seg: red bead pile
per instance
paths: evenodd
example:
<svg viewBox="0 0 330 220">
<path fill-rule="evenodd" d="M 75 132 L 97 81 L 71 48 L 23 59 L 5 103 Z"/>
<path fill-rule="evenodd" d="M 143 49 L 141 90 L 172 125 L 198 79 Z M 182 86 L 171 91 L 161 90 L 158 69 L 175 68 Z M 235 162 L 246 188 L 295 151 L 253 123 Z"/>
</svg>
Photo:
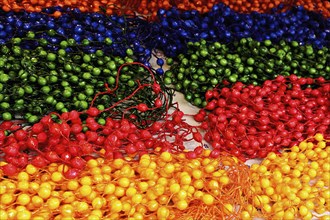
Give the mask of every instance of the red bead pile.
<svg viewBox="0 0 330 220">
<path fill-rule="evenodd" d="M 204 139 L 211 144 L 214 150 L 212 154 L 222 151 L 226 151 L 238 157 L 242 160 L 253 158 L 263 158 L 270 152 L 279 152 L 280 149 L 290 147 L 302 141 L 309 136 L 313 136 L 315 133 L 330 134 L 330 88 L 330 83 L 322 78 L 313 79 L 311 78 L 298 78 L 295 74 L 288 77 L 279 76 L 273 80 L 266 80 L 262 86 L 245 85 L 239 81 L 230 88 L 215 89 L 206 93 L 206 98 L 208 102 L 207 106 L 194 116 L 195 120 L 201 122 L 200 126 L 205 132 Z"/>
</svg>

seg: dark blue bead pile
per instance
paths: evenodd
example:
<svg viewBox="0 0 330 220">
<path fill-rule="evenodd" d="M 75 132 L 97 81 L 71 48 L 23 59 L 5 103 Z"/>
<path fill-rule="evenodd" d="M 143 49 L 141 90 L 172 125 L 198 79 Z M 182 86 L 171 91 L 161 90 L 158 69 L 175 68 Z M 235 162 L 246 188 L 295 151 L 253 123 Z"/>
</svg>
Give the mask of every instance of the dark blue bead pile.
<svg viewBox="0 0 330 220">
<path fill-rule="evenodd" d="M 181 12 L 174 8 L 167 10 L 159 10 L 158 15 L 158 21 L 150 23 L 140 17 L 108 16 L 98 13 L 82 13 L 77 9 L 55 7 L 44 10 L 44 14 L 23 12 L 17 13 L 12 12 L 6 13 L 0 11 L 0 44 L 5 43 L 14 37 L 24 37 L 28 31 L 36 32 L 36 39 L 45 38 L 50 44 L 49 49 L 55 49 L 60 42 L 72 37 L 79 45 L 84 38 L 94 42 L 102 42 L 107 38 L 111 38 L 114 43 L 109 46 L 87 46 L 83 48 L 84 52 L 93 52 L 101 47 L 104 51 L 124 57 L 128 48 L 132 49 L 140 62 L 147 63 L 151 55 L 153 49 L 160 49 L 169 57 L 174 57 L 181 53 L 185 53 L 187 49 L 187 43 L 191 41 L 195 42 L 204 39 L 208 41 L 225 43 L 249 37 L 259 41 L 269 39 L 275 42 L 279 39 L 290 41 L 294 40 L 304 44 L 310 44 L 317 48 L 330 47 L 330 19 L 326 19 L 320 14 L 308 11 L 301 7 L 295 7 L 283 13 L 263 14 L 254 12 L 250 14 L 242 14 L 234 11 L 222 3 L 214 6 L 210 12 L 202 15 L 195 11 L 187 11 Z M 47 15 L 55 10 L 63 10 L 63 15 L 58 19 Z M 26 44 L 29 49 L 38 46 L 34 41 Z M 46 32 L 51 29 L 55 30 L 56 34 L 50 37 Z"/>
<path fill-rule="evenodd" d="M 204 39 L 208 41 L 228 43 L 237 40 L 250 37 L 257 41 L 270 40 L 277 43 L 280 39 L 290 41 L 297 41 L 306 44 L 312 44 L 317 48 L 330 47 L 330 19 L 326 19 L 320 14 L 313 12 L 307 11 L 302 7 L 295 7 L 283 13 L 265 14 L 254 12 L 250 14 L 243 14 L 235 12 L 223 4 L 219 4 L 214 6 L 210 12 L 205 15 L 201 15 L 196 11 L 190 11 L 180 12 L 174 8 L 168 11 L 162 10 L 158 13 L 160 21 L 153 24 L 155 30 L 163 30 L 157 33 L 157 38 L 152 40 L 149 47 L 155 45 L 166 53 L 167 56 L 173 57 L 186 50 L 186 43 L 190 41 L 195 42 Z"/>
</svg>

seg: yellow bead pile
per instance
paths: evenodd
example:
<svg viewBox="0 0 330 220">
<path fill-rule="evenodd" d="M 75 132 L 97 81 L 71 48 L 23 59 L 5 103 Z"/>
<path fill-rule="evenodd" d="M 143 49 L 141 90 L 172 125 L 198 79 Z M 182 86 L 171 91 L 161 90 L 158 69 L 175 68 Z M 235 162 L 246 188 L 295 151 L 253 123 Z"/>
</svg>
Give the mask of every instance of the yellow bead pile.
<svg viewBox="0 0 330 220">
<path fill-rule="evenodd" d="M 252 189 L 255 194 L 250 207 L 241 213 L 242 220 L 251 219 L 251 216 L 260 216 L 266 219 L 297 219 L 308 220 L 321 215 L 330 210 L 330 147 L 329 140 L 325 140 L 321 134 L 317 134 L 313 137 L 302 142 L 297 146 L 293 146 L 290 150 L 279 155 L 270 152 L 260 165 L 256 164 L 251 166 Z M 321 217 L 324 219 L 330 219 L 329 215 Z"/>
<path fill-rule="evenodd" d="M 36 220 L 49 219 L 84 219 L 88 220 L 107 219 L 126 219 L 133 220 L 145 219 L 149 220 L 156 219 L 212 219 L 208 216 L 216 215 L 221 220 L 225 218 L 232 219 L 240 215 L 242 205 L 253 198 L 250 192 L 250 172 L 248 167 L 233 157 L 223 156 L 217 159 L 209 159 L 210 150 L 204 150 L 203 157 L 190 160 L 186 158 L 184 154 L 173 155 L 166 152 L 156 155 L 143 155 L 139 161 L 132 160 L 116 159 L 110 162 L 100 158 L 89 160 L 86 168 L 78 179 L 65 179 L 62 173 L 68 168 L 64 165 L 52 164 L 45 169 L 39 171 L 34 165 L 29 165 L 15 177 L 8 178 L 1 175 L 0 190 L 0 219 L 32 219 Z"/>
</svg>

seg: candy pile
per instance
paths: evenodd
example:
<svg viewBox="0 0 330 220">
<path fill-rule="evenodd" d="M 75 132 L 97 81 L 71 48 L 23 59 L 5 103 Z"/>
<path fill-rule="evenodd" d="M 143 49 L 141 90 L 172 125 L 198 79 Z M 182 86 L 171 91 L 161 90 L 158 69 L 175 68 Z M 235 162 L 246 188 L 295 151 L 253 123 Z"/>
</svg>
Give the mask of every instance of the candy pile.
<svg viewBox="0 0 330 220">
<path fill-rule="evenodd" d="M 270 152 L 279 152 L 280 149 L 291 146 L 318 132 L 324 134 L 328 137 L 330 134 L 330 120 L 329 116 L 330 112 L 330 83 L 322 78 L 315 79 L 307 78 L 298 78 L 295 74 L 288 77 L 279 76 L 273 80 L 266 80 L 262 86 L 245 85 L 239 81 L 230 88 L 215 89 L 206 93 L 206 97 L 208 104 L 194 116 L 195 120 L 201 122 L 200 126 L 205 132 L 204 139 L 211 144 L 213 148 L 219 151 L 227 151 L 241 159 L 245 158 L 263 158 Z"/>
<path fill-rule="evenodd" d="M 95 220 L 100 219 L 178 219 L 204 219 L 208 217 L 233 218 L 238 217 L 241 209 L 235 209 L 237 205 L 241 206 L 251 198 L 249 168 L 232 157 L 223 155 L 216 159 L 209 158 L 210 151 L 206 149 L 198 159 L 187 159 L 184 154 L 174 155 L 167 152 L 142 156 L 139 161 L 132 160 L 118 159 L 107 161 L 101 158 L 89 160 L 80 177 L 72 180 L 66 179 L 62 174 L 69 168 L 65 165 L 53 163 L 46 168 L 42 169 L 29 165 L 15 177 L 9 179 L 2 176 L 1 180 L 0 197 L 1 204 L 0 219 L 70 219 L 74 218 Z"/>
</svg>

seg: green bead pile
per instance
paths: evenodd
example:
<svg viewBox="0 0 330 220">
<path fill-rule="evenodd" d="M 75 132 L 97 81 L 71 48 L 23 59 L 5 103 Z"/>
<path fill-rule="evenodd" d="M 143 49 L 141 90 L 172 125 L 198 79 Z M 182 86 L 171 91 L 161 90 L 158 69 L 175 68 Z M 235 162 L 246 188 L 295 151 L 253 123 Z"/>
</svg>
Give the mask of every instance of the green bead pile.
<svg viewBox="0 0 330 220">
<path fill-rule="evenodd" d="M 234 83 L 238 81 L 248 84 L 258 85 L 269 79 L 273 79 L 279 75 L 289 76 L 291 74 L 303 77 L 310 77 L 314 78 L 322 76 L 326 79 L 330 79 L 330 56 L 329 49 L 325 47 L 319 50 L 315 49 L 310 45 L 299 45 L 297 41 L 287 42 L 282 40 L 277 44 L 273 44 L 269 39 L 262 42 L 256 41 L 250 38 L 244 38 L 239 41 L 227 44 L 222 44 L 218 42 L 208 43 L 204 40 L 197 42 L 189 42 L 187 53 L 179 55 L 176 60 L 168 59 L 170 69 L 164 73 L 164 82 L 168 85 L 172 85 L 176 90 L 185 94 L 185 98 L 193 104 L 200 107 L 204 107 L 206 103 L 204 96 L 205 92 L 217 86 L 221 86 L 224 80 L 230 83 Z"/>
<path fill-rule="evenodd" d="M 0 120 L 9 120 L 24 117 L 30 124 L 38 121 L 40 117 L 52 111 L 61 112 L 66 112 L 74 109 L 80 111 L 88 108 L 95 95 L 99 92 L 106 90 L 105 83 L 107 83 L 109 88 L 115 88 L 118 68 L 125 63 L 129 63 L 134 61 L 134 55 L 131 50 L 127 51 L 127 56 L 123 58 L 118 56 L 114 56 L 99 49 L 95 53 L 89 54 L 82 52 L 81 47 L 69 41 L 62 42 L 59 50 L 51 51 L 47 49 L 47 44 L 42 44 L 33 50 L 23 49 L 20 44 L 20 39 L 13 39 L 12 43 L 0 46 Z M 149 82 L 150 74 L 146 69 L 140 66 L 124 66 L 120 73 L 118 87 L 115 94 L 111 96 L 107 95 L 101 95 L 93 104 L 101 110 L 112 105 L 113 103 L 126 97 L 130 94 L 138 87 L 137 82 L 137 78 L 141 83 Z M 73 52 L 65 52 L 69 46 Z M 147 95 L 142 94 L 146 100 Z"/>
</svg>

